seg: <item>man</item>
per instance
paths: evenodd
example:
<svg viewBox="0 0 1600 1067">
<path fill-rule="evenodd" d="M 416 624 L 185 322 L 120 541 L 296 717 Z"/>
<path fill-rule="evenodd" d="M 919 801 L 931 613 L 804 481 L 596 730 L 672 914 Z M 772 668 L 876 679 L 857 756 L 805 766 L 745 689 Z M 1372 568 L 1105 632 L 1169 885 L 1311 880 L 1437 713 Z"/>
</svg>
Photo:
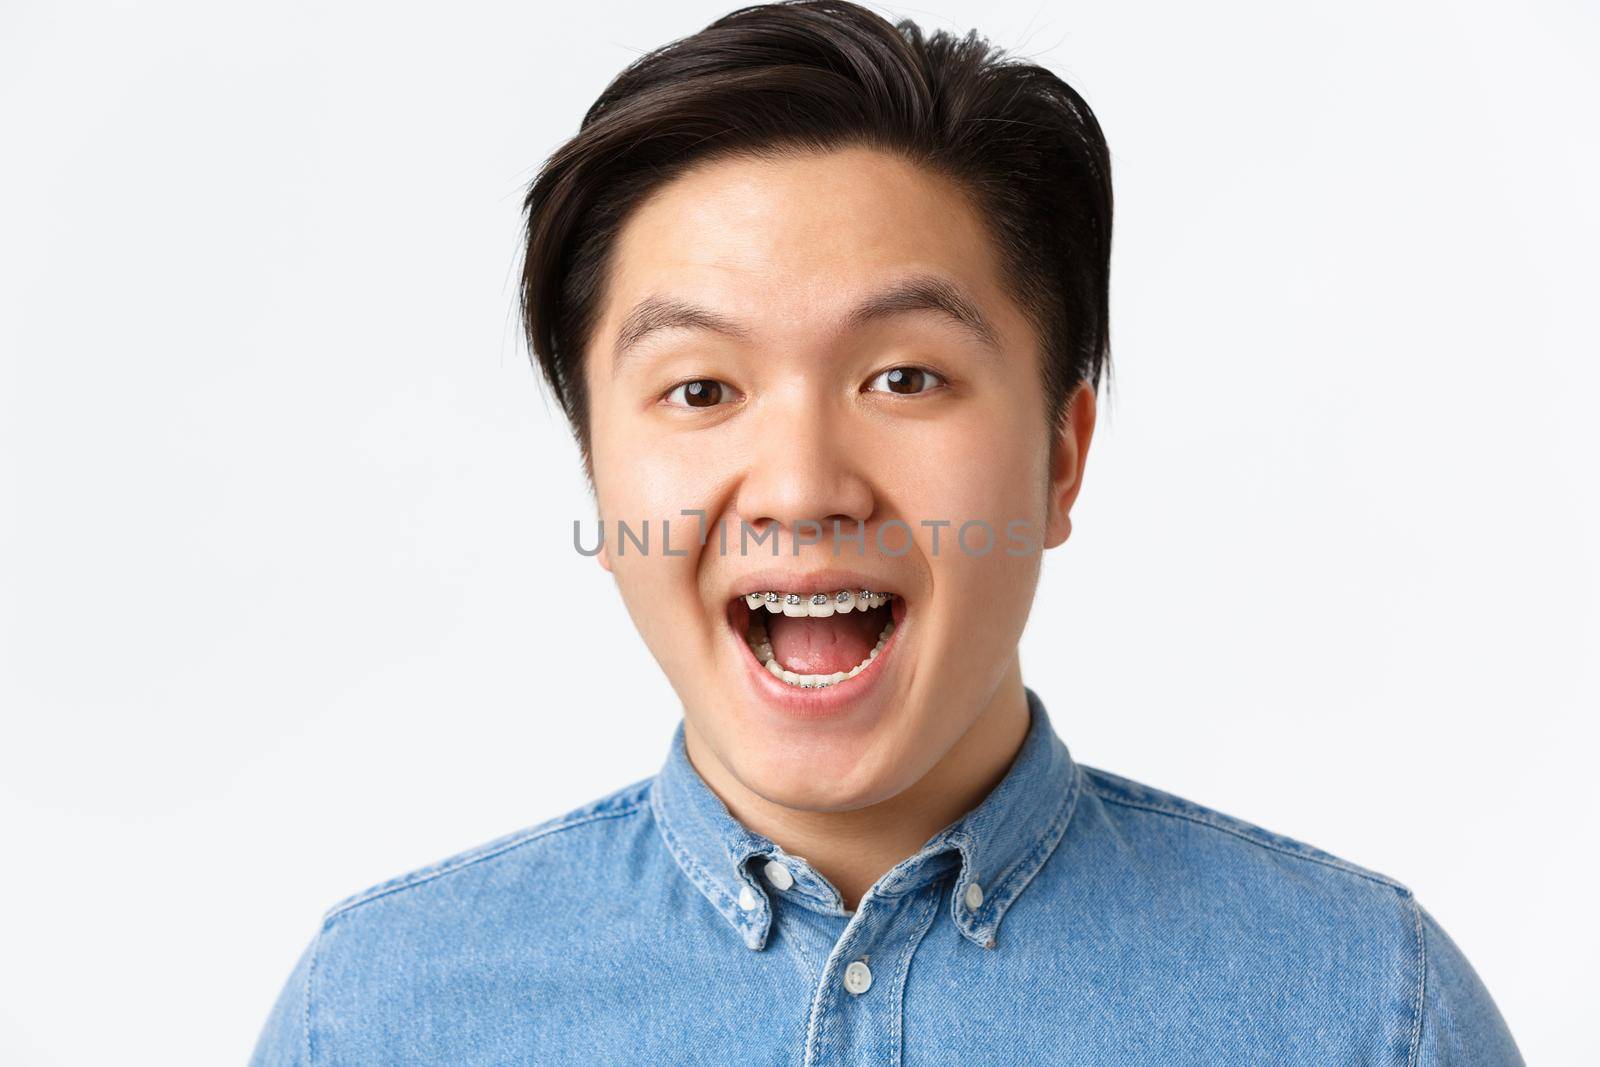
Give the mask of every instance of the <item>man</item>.
<svg viewBox="0 0 1600 1067">
<path fill-rule="evenodd" d="M 928 36 L 843 2 L 746 7 L 635 63 L 612 83 L 530 189 L 523 297 L 530 343 L 577 436 L 602 519 L 597 551 L 684 708 L 661 772 L 533 828 L 359 894 L 329 912 L 266 1024 L 256 1063 L 1115 1063 L 1520 1063 L 1513 1041 L 1469 963 L 1404 886 L 1316 849 L 1073 760 L 1021 674 L 1018 651 L 1043 552 L 1068 540 L 1106 366 L 1111 191 L 1106 143 L 1084 100 L 1048 71 L 1004 59 L 975 37 Z"/>
</svg>

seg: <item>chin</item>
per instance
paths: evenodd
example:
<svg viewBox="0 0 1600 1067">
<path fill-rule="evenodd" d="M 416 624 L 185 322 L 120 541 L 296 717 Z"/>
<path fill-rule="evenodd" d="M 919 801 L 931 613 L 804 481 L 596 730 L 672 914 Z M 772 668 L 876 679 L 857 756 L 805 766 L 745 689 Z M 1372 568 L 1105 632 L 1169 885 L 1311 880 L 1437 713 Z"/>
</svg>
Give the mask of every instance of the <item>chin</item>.
<svg viewBox="0 0 1600 1067">
<path fill-rule="evenodd" d="M 745 698 L 725 699 L 713 706 L 719 761 L 749 792 L 789 809 L 820 812 L 856 810 L 889 799 L 913 783 L 916 775 L 908 773 L 918 761 L 913 747 L 919 727 L 906 713 L 911 705 L 899 701 L 881 712 L 867 708 L 868 722 L 859 729 L 819 728 L 802 724 L 770 725 L 771 710 Z"/>
<path fill-rule="evenodd" d="M 732 756 L 742 785 L 768 802 L 790 810 L 814 812 L 844 812 L 865 808 L 896 795 L 904 785 L 892 779 L 892 768 L 869 767 L 847 761 L 838 766 L 823 765 L 814 760 L 794 760 L 757 751 Z"/>
</svg>

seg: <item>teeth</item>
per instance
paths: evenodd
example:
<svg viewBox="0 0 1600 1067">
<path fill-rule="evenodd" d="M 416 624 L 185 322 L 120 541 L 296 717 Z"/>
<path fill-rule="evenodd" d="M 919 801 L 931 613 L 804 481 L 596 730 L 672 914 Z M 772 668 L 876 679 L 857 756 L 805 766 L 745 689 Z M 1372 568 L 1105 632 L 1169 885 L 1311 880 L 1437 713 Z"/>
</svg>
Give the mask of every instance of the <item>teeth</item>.
<svg viewBox="0 0 1600 1067">
<path fill-rule="evenodd" d="M 764 607 L 770 613 L 781 613 L 790 617 L 825 617 L 857 611 L 864 611 L 882 607 L 893 598 L 893 594 L 858 591 L 842 590 L 833 594 L 818 593 L 807 595 L 767 591 L 748 593 L 743 598 L 753 613 Z"/>
<path fill-rule="evenodd" d="M 886 622 L 875 645 L 866 658 L 847 671 L 836 672 L 830 675 L 798 674 L 782 667 L 775 658 L 767 631 L 766 619 L 758 613 L 751 617 L 746 639 L 758 661 L 773 675 L 790 685 L 804 689 L 829 687 L 853 678 L 870 665 L 883 649 L 896 627 L 892 620 Z M 849 610 L 839 607 L 837 596 L 831 601 L 825 595 L 821 604 L 803 600 L 800 604 L 787 603 L 789 598 L 802 599 L 793 594 L 780 598 L 777 593 L 751 594 L 746 598 L 756 597 L 771 610 L 782 609 L 786 615 L 815 615 L 825 617 L 837 610 Z M 862 591 L 867 599 L 861 610 L 887 602 L 892 594 L 872 594 Z M 871 603 L 875 597 L 879 602 L 875 605 Z"/>
</svg>

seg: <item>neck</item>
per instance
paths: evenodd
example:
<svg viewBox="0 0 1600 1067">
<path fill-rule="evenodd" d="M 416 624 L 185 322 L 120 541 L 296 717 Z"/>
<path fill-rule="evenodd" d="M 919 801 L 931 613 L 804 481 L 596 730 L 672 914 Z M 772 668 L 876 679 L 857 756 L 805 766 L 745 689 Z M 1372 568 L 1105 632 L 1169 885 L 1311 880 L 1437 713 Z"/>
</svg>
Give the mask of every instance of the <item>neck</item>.
<svg viewBox="0 0 1600 1067">
<path fill-rule="evenodd" d="M 896 796 L 860 809 L 841 812 L 804 811 L 774 804 L 744 788 L 701 747 L 689 724 L 685 723 L 687 745 L 693 764 L 742 825 L 770 839 L 791 854 L 803 857 L 841 892 L 846 910 L 854 911 L 863 895 L 884 873 L 922 847 L 928 839 L 978 805 L 1008 772 L 1025 738 L 1030 721 L 1018 658 L 1014 656 L 1005 676 L 972 726 L 922 779 Z"/>
</svg>

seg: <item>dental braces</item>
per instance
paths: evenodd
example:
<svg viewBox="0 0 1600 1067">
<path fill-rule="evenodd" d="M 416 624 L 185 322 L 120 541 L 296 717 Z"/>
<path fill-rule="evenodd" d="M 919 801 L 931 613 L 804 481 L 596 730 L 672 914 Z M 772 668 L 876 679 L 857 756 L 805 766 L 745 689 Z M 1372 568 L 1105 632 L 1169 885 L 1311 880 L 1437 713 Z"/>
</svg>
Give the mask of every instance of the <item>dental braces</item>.
<svg viewBox="0 0 1600 1067">
<path fill-rule="evenodd" d="M 857 591 L 841 590 L 831 594 L 821 592 L 807 595 L 774 591 L 761 591 L 745 594 L 743 598 L 752 611 L 764 607 L 771 613 L 793 614 L 788 610 L 808 606 L 817 608 L 831 607 L 832 610 L 821 613 L 822 617 L 836 613 L 847 613 L 853 610 L 873 610 L 890 602 L 896 594 L 885 592 L 877 592 L 864 588 Z"/>
</svg>

